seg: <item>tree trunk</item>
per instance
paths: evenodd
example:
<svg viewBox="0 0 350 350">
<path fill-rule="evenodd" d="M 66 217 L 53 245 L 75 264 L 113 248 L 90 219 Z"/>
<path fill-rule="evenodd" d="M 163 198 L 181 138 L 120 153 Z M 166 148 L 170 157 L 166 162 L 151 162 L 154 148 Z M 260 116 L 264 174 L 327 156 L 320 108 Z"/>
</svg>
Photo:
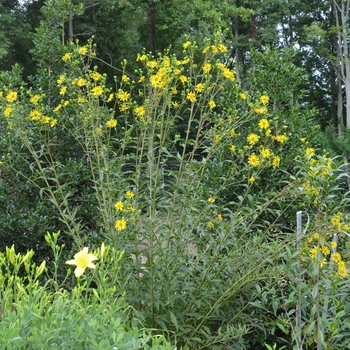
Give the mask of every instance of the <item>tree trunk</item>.
<svg viewBox="0 0 350 350">
<path fill-rule="evenodd" d="M 72 9 L 70 9 L 69 16 L 68 24 L 69 26 L 69 40 L 72 41 L 73 41 L 73 13 Z"/>
<path fill-rule="evenodd" d="M 149 1 L 148 4 L 148 40 L 152 51 L 155 52 L 156 46 L 156 15 L 155 6 L 153 2 L 154 1 Z"/>
<path fill-rule="evenodd" d="M 239 62 L 240 64 L 239 57 L 238 38 L 239 37 L 238 26 L 239 23 L 237 14 L 235 15 L 233 23 L 234 23 L 234 35 L 236 48 L 235 49 L 235 65 L 236 75 L 236 79 L 239 83 L 241 82 L 239 68 Z"/>
</svg>

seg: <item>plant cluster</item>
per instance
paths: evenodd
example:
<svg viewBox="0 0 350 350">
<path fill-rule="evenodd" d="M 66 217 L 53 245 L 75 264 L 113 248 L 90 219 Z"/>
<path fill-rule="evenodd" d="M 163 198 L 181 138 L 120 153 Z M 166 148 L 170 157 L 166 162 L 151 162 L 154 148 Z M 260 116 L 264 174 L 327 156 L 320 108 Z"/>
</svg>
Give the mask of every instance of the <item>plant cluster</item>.
<svg viewBox="0 0 350 350">
<path fill-rule="evenodd" d="M 155 56 L 144 51 L 137 56 L 138 70 L 128 72 L 128 62 L 123 61 L 121 77 L 114 77 L 115 87 L 108 86 L 107 78 L 94 64 L 97 55 L 93 41 L 84 46 L 77 42 L 68 44 L 60 58 L 62 67 L 50 73 L 50 84 L 40 85 L 44 78 L 39 73 L 32 86 L 26 86 L 14 70 L 0 90 L 1 127 L 4 131 L 0 172 L 4 184 L 12 182 L 10 172 L 38 194 L 36 199 L 44 212 L 38 236 L 43 237 L 46 223 L 62 230 L 69 239 L 68 251 L 63 249 L 58 234 L 44 236 L 53 251 L 49 273 L 53 275 L 44 285 L 36 284 L 37 293 L 45 294 L 42 310 L 51 310 L 46 317 L 39 313 L 39 320 L 56 323 L 52 318 L 63 311 L 70 315 L 49 339 L 61 339 L 69 322 L 78 326 L 83 318 L 84 331 L 92 332 L 91 338 L 73 345 L 92 344 L 98 348 L 121 342 L 125 348 L 141 348 L 128 343 L 129 335 L 145 346 L 153 342 L 166 347 L 165 338 L 179 349 L 242 349 L 269 341 L 275 334 L 270 324 L 286 332 L 288 339 L 298 343 L 300 332 L 288 333 L 291 327 L 280 314 L 279 300 L 284 302 L 287 292 L 276 292 L 285 273 L 286 261 L 292 263 L 287 278 L 300 275 L 298 257 L 321 271 L 321 258 L 327 252 L 325 244 L 317 243 L 317 249 L 303 245 L 304 255 L 295 252 L 296 239 L 291 236 L 296 208 L 308 208 L 316 217 L 331 216 L 333 225 L 347 228 L 336 212 L 342 212 L 341 195 L 335 195 L 337 165 L 326 156 L 318 156 L 313 146 L 312 136 L 305 138 L 313 114 L 300 104 L 298 86 L 303 80 L 302 71 L 295 71 L 288 52 L 279 61 L 277 51 L 268 51 L 266 56 L 258 55 L 250 89 L 246 91 L 238 83 L 220 33 L 201 44 L 188 40 L 183 44 L 181 57 L 166 52 Z M 130 320 L 143 324 L 147 330 L 143 337 L 135 330 L 125 331 L 125 338 L 108 340 L 100 336 L 106 330 L 95 326 L 107 316 L 113 318 L 112 326 L 127 325 Z M 269 64 L 288 67 L 281 76 L 275 76 L 277 89 L 273 92 L 266 70 Z M 341 281 L 347 274 L 345 258 L 341 260 L 334 252 L 332 260 L 337 266 L 336 280 Z M 76 286 L 62 268 L 62 258 L 75 267 Z M 282 82 L 291 78 L 294 74 L 297 85 L 285 94 Z M 286 302 L 283 310 L 290 319 L 297 313 Z M 306 296 L 311 279 L 304 278 L 301 290 Z M 29 319 L 30 327 L 40 332 L 42 326 Z M 3 291 L 9 293 L 19 286 L 11 283 Z M 40 333 L 44 346 L 55 346 Z M 290 300 L 296 301 L 292 286 L 288 290 Z M 16 150 L 20 161 L 11 157 L 10 150 Z M 11 301 L 4 299 L 6 310 L 11 310 Z M 151 337 L 149 328 L 163 337 Z M 126 319 L 124 303 L 131 306 Z M 7 248 L 10 260 L 15 248 Z M 86 313 L 98 314 L 98 322 Z M 314 326 L 306 320 L 310 334 Z M 79 320 L 70 314 L 76 309 Z M 260 301 L 262 290 L 266 299 Z M 267 315 L 259 312 L 266 307 Z M 45 292 L 52 287 L 55 293 Z M 6 311 L 6 318 L 13 317 Z M 260 75 L 258 67 L 264 67 Z M 21 292 L 21 300 L 27 296 Z"/>
</svg>

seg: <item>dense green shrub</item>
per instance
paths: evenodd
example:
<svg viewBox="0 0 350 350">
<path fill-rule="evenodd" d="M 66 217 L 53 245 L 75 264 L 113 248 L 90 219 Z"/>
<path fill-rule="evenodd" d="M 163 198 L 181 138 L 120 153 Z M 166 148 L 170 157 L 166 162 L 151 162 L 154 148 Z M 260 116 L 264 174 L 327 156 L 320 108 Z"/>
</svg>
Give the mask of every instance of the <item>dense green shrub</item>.
<svg viewBox="0 0 350 350">
<path fill-rule="evenodd" d="M 87 309 L 93 295 L 99 300 L 101 293 L 112 298 L 122 297 L 144 325 L 165 336 L 181 349 L 241 349 L 260 346 L 275 335 L 273 328 L 280 325 L 276 311 L 272 319 L 260 312 L 257 302 L 262 289 L 273 290 L 285 276 L 282 268 L 287 249 L 293 253 L 296 239 L 289 234 L 295 229 L 292 217 L 299 208 L 334 215 L 341 197 L 333 197 L 334 176 L 337 166 L 326 157 L 317 157 L 312 146 L 313 132 L 306 137 L 313 114 L 300 104 L 298 86 L 303 80 L 302 73 L 295 70 L 287 53 L 280 60 L 277 51 L 267 51 L 266 56 L 257 54 L 257 69 L 252 72 L 250 91 L 244 91 L 236 81 L 233 70 L 224 63 L 227 49 L 219 33 L 213 42 L 204 42 L 199 50 L 197 43 L 188 41 L 183 44 L 183 57 L 177 57 L 167 52 L 156 57 L 145 53 L 139 54 L 136 59 L 139 69 L 130 75 L 127 62 L 122 63 L 123 74 L 113 89 L 107 85 L 107 78 L 94 66 L 95 46 L 72 43 L 61 47 L 60 65 L 56 56 L 57 71 L 50 77 L 50 84 L 41 84 L 46 77 L 39 72 L 30 88 L 22 84 L 15 73 L 4 86 L 0 98 L 2 127 L 7 136 L 3 141 L 1 170 L 5 183 L 12 184 L 11 171 L 35 191 L 34 202 L 43 212 L 39 234 L 42 238 L 47 227 L 56 226 L 72 241 L 78 250 L 106 241 L 113 251 L 124 250 L 124 259 L 114 255 L 118 270 L 111 260 L 102 277 L 96 269 L 89 281 L 83 276 L 73 290 L 74 281 L 68 278 L 59 265 L 58 255 L 69 253 L 72 248 L 56 250 L 58 237 L 46 240 L 54 249 L 54 259 L 49 271 L 54 275 L 52 286 L 58 293 L 78 293 L 78 303 L 84 301 Z M 265 71 L 280 70 L 275 77 L 277 87 L 273 85 Z M 21 157 L 13 161 L 9 151 L 12 147 Z M 290 89 L 287 94 L 283 90 L 283 79 L 287 79 Z M 26 221 L 19 215 L 18 229 Z M 295 341 L 297 337 L 287 335 L 287 340 Z M 77 319 L 73 317 L 67 323 L 76 323 Z M 97 327 L 93 337 L 99 340 Z M 101 298 L 101 305 L 111 301 Z M 54 338 L 62 335 L 60 328 Z M 61 298 L 56 310 L 61 310 Z M 105 309 L 113 315 L 114 309 Z M 11 79 L 19 82 L 11 85 Z"/>
</svg>

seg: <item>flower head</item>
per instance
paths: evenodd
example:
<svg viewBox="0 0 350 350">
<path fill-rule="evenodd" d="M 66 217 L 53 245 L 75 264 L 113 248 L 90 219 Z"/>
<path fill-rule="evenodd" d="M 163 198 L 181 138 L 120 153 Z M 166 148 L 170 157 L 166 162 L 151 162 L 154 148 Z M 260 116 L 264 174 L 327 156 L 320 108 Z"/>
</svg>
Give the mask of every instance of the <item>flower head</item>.
<svg viewBox="0 0 350 350">
<path fill-rule="evenodd" d="M 279 156 L 275 156 L 272 161 L 272 166 L 274 167 L 278 167 L 280 166 L 280 162 L 281 160 Z"/>
<path fill-rule="evenodd" d="M 139 117 L 143 117 L 145 115 L 146 111 L 145 107 L 143 106 L 137 106 L 136 108 L 135 106 L 134 113 Z"/>
<path fill-rule="evenodd" d="M 260 161 L 259 157 L 254 154 L 253 154 L 249 156 L 248 160 L 248 164 L 255 167 L 255 166 L 259 166 L 260 162 Z"/>
<path fill-rule="evenodd" d="M 264 118 L 260 120 L 258 126 L 259 124 L 259 128 L 262 129 L 268 129 L 269 127 L 269 121 L 266 119 Z"/>
<path fill-rule="evenodd" d="M 122 90 L 119 90 L 117 94 L 117 98 L 120 100 L 124 102 L 129 100 L 130 98 L 130 93 L 127 92 Z"/>
<path fill-rule="evenodd" d="M 85 46 L 83 46 L 78 49 L 78 53 L 82 55 L 86 55 L 87 51 L 88 53 L 88 48 Z"/>
<path fill-rule="evenodd" d="M 126 191 L 125 196 L 126 194 L 126 197 L 130 199 L 134 198 L 135 194 L 131 191 Z"/>
<path fill-rule="evenodd" d="M 208 105 L 211 110 L 212 109 L 216 107 L 216 105 L 215 101 L 211 100 L 208 102 Z"/>
<path fill-rule="evenodd" d="M 95 81 L 97 81 L 101 79 L 101 74 L 99 72 L 95 71 L 91 74 L 91 78 Z"/>
<path fill-rule="evenodd" d="M 76 265 L 77 266 L 74 272 L 76 277 L 80 277 L 84 272 L 87 267 L 91 268 L 95 268 L 95 266 L 92 262 L 98 259 L 95 255 L 91 254 L 88 253 L 88 248 L 84 247 L 82 251 L 79 252 L 74 255 L 74 259 L 66 261 L 66 264 L 72 265 Z"/>
<path fill-rule="evenodd" d="M 125 219 L 123 217 L 122 219 L 118 219 L 115 224 L 115 227 L 117 231 L 122 231 L 126 229 L 127 223 Z"/>
<path fill-rule="evenodd" d="M 103 90 L 102 86 L 98 86 L 94 87 L 91 91 L 94 96 L 100 96 L 103 92 Z"/>
<path fill-rule="evenodd" d="M 17 97 L 17 93 L 16 91 L 12 91 L 8 93 L 6 97 L 6 101 L 9 103 L 11 103 L 15 101 L 16 101 Z"/>
<path fill-rule="evenodd" d="M 115 128 L 117 125 L 117 120 L 113 118 L 109 119 L 106 123 L 106 126 L 109 128 Z"/>
<path fill-rule="evenodd" d="M 70 60 L 71 58 L 71 53 L 66 53 L 62 58 L 63 61 L 66 62 Z"/>
<path fill-rule="evenodd" d="M 211 70 L 212 66 L 210 63 L 206 63 L 204 64 L 202 70 L 203 68 L 203 73 L 207 73 Z"/>
<path fill-rule="evenodd" d="M 124 207 L 123 202 L 121 201 L 117 201 L 115 204 L 115 209 L 118 211 L 123 211 Z"/>
<path fill-rule="evenodd" d="M 251 134 L 247 137 L 248 144 L 249 143 L 251 145 L 253 145 L 257 143 L 259 139 L 259 136 L 257 134 L 253 133 Z"/>
<path fill-rule="evenodd" d="M 196 102 L 196 96 L 194 92 L 189 92 L 186 97 L 189 101 L 193 103 Z"/>
<path fill-rule="evenodd" d="M 260 102 L 264 104 L 264 105 L 268 103 L 269 101 L 269 97 L 266 95 L 262 95 L 260 98 Z"/>
</svg>

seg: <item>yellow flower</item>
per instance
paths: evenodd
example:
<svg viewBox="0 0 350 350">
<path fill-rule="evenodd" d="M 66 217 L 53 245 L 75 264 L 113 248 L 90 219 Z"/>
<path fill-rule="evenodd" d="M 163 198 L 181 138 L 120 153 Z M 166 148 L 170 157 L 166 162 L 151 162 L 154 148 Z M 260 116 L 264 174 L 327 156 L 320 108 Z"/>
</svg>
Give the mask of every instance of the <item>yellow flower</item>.
<svg viewBox="0 0 350 350">
<path fill-rule="evenodd" d="M 209 197 L 207 201 L 209 202 L 207 203 L 213 204 L 215 201 L 215 199 L 211 197 L 210 198 Z"/>
<path fill-rule="evenodd" d="M 156 67 L 158 63 L 155 61 L 148 61 L 147 64 L 147 66 L 151 68 L 155 68 Z"/>
<path fill-rule="evenodd" d="M 103 88 L 101 86 L 98 86 L 94 87 L 91 91 L 94 96 L 100 96 L 103 92 Z"/>
<path fill-rule="evenodd" d="M 339 263 L 341 261 L 341 257 L 340 253 L 336 252 L 332 254 L 332 261 L 336 262 L 334 263 Z"/>
<path fill-rule="evenodd" d="M 30 100 L 31 103 L 35 104 L 39 101 L 40 97 L 41 96 L 37 94 L 33 96 L 32 96 Z"/>
<path fill-rule="evenodd" d="M 114 97 L 114 93 L 110 93 L 110 94 L 107 100 L 108 103 L 112 101 L 113 101 Z"/>
<path fill-rule="evenodd" d="M 50 122 L 50 117 L 47 116 L 43 116 L 40 121 L 42 124 L 49 124 Z"/>
<path fill-rule="evenodd" d="M 308 158 L 309 155 L 310 157 L 315 155 L 315 149 L 313 148 L 306 148 L 305 153 L 305 154 Z"/>
<path fill-rule="evenodd" d="M 99 72 L 95 71 L 91 74 L 91 78 L 95 81 L 97 81 L 101 79 L 101 74 Z"/>
<path fill-rule="evenodd" d="M 144 81 L 145 77 L 145 75 L 144 77 L 143 75 L 139 78 L 138 83 L 142 83 Z"/>
<path fill-rule="evenodd" d="M 268 103 L 269 101 L 269 97 L 265 95 L 262 95 L 260 98 L 260 102 L 264 104 L 264 105 Z"/>
<path fill-rule="evenodd" d="M 236 150 L 236 146 L 235 145 L 231 145 L 229 149 L 232 153 L 233 152 Z"/>
<path fill-rule="evenodd" d="M 124 101 L 124 102 L 129 100 L 130 98 L 130 93 L 126 92 L 122 90 L 119 90 L 117 94 L 117 98 L 122 101 Z"/>
<path fill-rule="evenodd" d="M 78 50 L 78 53 L 82 55 L 84 55 L 88 52 L 88 48 L 86 46 L 82 46 L 84 47 L 80 47 Z"/>
<path fill-rule="evenodd" d="M 263 130 L 264 129 L 268 129 L 269 127 L 269 122 L 268 120 L 264 118 L 265 119 L 262 119 L 260 120 L 258 126 L 259 124 L 259 128 Z"/>
<path fill-rule="evenodd" d="M 210 63 L 205 63 L 203 66 L 202 71 L 203 69 L 203 73 L 207 73 L 211 70 L 212 66 Z"/>
<path fill-rule="evenodd" d="M 184 45 L 182 45 L 184 50 L 185 50 L 190 46 L 191 42 L 189 41 L 186 42 L 182 44 Z"/>
<path fill-rule="evenodd" d="M 202 83 L 198 83 L 195 87 L 195 91 L 200 93 L 204 91 L 205 85 Z"/>
<path fill-rule="evenodd" d="M 140 55 L 138 53 L 136 61 L 145 61 L 147 59 L 147 55 L 146 54 Z"/>
<path fill-rule="evenodd" d="M 181 75 L 179 78 L 179 80 L 183 83 L 187 82 L 188 78 L 184 75 Z"/>
<path fill-rule="evenodd" d="M 218 52 L 218 48 L 214 45 L 212 45 L 211 48 L 214 54 L 217 54 Z"/>
<path fill-rule="evenodd" d="M 6 97 L 6 101 L 9 103 L 15 102 L 17 98 L 17 93 L 16 91 L 12 91 L 8 93 Z"/>
<path fill-rule="evenodd" d="M 125 196 L 130 199 L 134 198 L 135 194 L 131 191 L 126 191 Z"/>
<path fill-rule="evenodd" d="M 55 112 L 59 111 L 62 107 L 62 104 L 57 105 L 54 109 L 54 113 Z"/>
<path fill-rule="evenodd" d="M 74 259 L 66 261 L 66 264 L 73 265 L 77 266 L 74 273 L 77 278 L 81 276 L 84 272 L 87 267 L 91 268 L 95 268 L 95 266 L 92 262 L 98 259 L 95 255 L 88 253 L 88 248 L 84 247 L 82 251 L 79 252 L 74 255 Z"/>
<path fill-rule="evenodd" d="M 196 96 L 194 92 L 189 92 L 186 97 L 190 102 L 194 103 L 196 100 Z"/>
<path fill-rule="evenodd" d="M 224 52 L 223 53 L 228 51 L 227 47 L 223 44 L 222 43 L 218 45 L 218 49 L 220 52 Z"/>
<path fill-rule="evenodd" d="M 114 204 L 116 205 L 114 206 L 117 211 L 123 211 L 124 206 L 122 201 L 118 201 Z"/>
<path fill-rule="evenodd" d="M 57 119 L 53 119 L 50 124 L 50 127 L 55 127 L 56 126 L 58 122 Z"/>
<path fill-rule="evenodd" d="M 239 96 L 242 100 L 246 100 L 247 99 L 247 95 L 244 93 L 240 93 Z"/>
<path fill-rule="evenodd" d="M 138 106 L 134 109 L 134 113 L 139 117 L 143 117 L 145 115 L 146 111 L 145 107 L 143 106 Z"/>
<path fill-rule="evenodd" d="M 222 215 L 220 214 L 219 213 L 217 217 L 219 221 L 222 221 L 223 219 Z"/>
<path fill-rule="evenodd" d="M 118 219 L 115 224 L 115 227 L 117 231 L 122 231 L 126 229 L 127 223 L 125 219 L 123 217 L 122 219 Z"/>
<path fill-rule="evenodd" d="M 86 101 L 87 100 L 83 97 L 79 96 L 77 100 L 78 103 L 85 103 Z"/>
<path fill-rule="evenodd" d="M 77 85 L 80 87 L 85 86 L 87 83 L 85 79 L 83 78 L 79 78 L 77 81 Z"/>
<path fill-rule="evenodd" d="M 65 75 L 60 75 L 59 79 L 57 80 L 57 84 L 60 85 L 63 83 L 66 77 Z"/>
<path fill-rule="evenodd" d="M 224 68 L 223 71 L 223 76 L 233 82 L 235 81 L 235 77 L 233 72 L 228 68 Z"/>
<path fill-rule="evenodd" d="M 262 148 L 260 151 L 261 154 L 263 158 L 267 158 L 270 157 L 271 153 L 271 152 L 270 150 L 266 148 Z"/>
<path fill-rule="evenodd" d="M 254 154 L 253 154 L 249 156 L 248 160 L 248 164 L 252 166 L 259 166 L 260 162 L 259 157 Z"/>
<path fill-rule="evenodd" d="M 233 137 L 235 137 L 236 133 L 235 130 L 232 129 L 230 132 L 230 136 Z"/>
<path fill-rule="evenodd" d="M 64 85 L 60 90 L 59 94 L 62 95 L 64 95 L 66 93 L 67 89 L 66 85 L 65 87 Z"/>
<path fill-rule="evenodd" d="M 214 228 L 215 225 L 214 222 L 210 221 L 208 222 L 207 223 L 207 227 L 210 228 Z"/>
<path fill-rule="evenodd" d="M 216 107 L 216 105 L 215 101 L 211 100 L 208 102 L 208 105 L 211 110 L 212 109 Z"/>
<path fill-rule="evenodd" d="M 272 166 L 275 167 L 279 167 L 280 165 L 280 161 L 281 161 L 279 156 L 275 156 L 272 161 Z"/>
<path fill-rule="evenodd" d="M 4 114 L 7 118 L 10 114 L 11 114 L 13 110 L 11 106 L 9 106 L 5 109 Z"/>
<path fill-rule="evenodd" d="M 216 65 L 217 68 L 222 70 L 227 67 L 224 65 L 226 64 L 224 64 L 220 62 L 219 61 Z"/>
<path fill-rule="evenodd" d="M 69 60 L 70 60 L 71 56 L 71 53 L 66 53 L 62 58 L 63 61 L 66 62 Z"/>
<path fill-rule="evenodd" d="M 171 93 L 175 95 L 176 93 L 177 95 L 178 91 L 176 87 L 172 87 L 171 89 Z"/>
<path fill-rule="evenodd" d="M 179 107 L 179 103 L 176 101 L 172 101 L 172 104 L 174 108 L 178 108 Z"/>
<path fill-rule="evenodd" d="M 251 134 L 247 137 L 247 142 L 251 145 L 253 145 L 257 143 L 259 139 L 259 136 L 257 134 L 253 133 Z"/>
<path fill-rule="evenodd" d="M 310 257 L 313 259 L 315 259 L 319 250 L 317 246 L 315 246 L 311 249 L 310 250 Z"/>
<path fill-rule="evenodd" d="M 133 213 L 136 211 L 135 206 L 134 208 L 131 204 L 127 204 L 127 210 L 128 210 Z"/>
<path fill-rule="evenodd" d="M 128 82 L 130 79 L 127 75 L 123 74 L 122 77 L 122 81 L 124 82 Z"/>
<path fill-rule="evenodd" d="M 255 182 L 256 178 L 253 176 L 249 178 L 248 181 L 249 183 L 253 184 Z"/>
<path fill-rule="evenodd" d="M 334 241 L 333 241 L 330 243 L 331 247 L 331 248 L 335 249 L 337 247 L 337 243 Z"/>
<path fill-rule="evenodd" d="M 202 52 L 202 53 L 206 54 L 204 53 L 207 53 L 210 49 L 212 47 L 208 46 L 204 48 Z"/>
<path fill-rule="evenodd" d="M 122 103 L 119 108 L 120 112 L 124 112 L 128 110 L 129 109 L 129 105 L 125 103 Z"/>
<path fill-rule="evenodd" d="M 328 256 L 330 253 L 330 249 L 326 246 L 322 246 L 321 250 L 323 255 L 326 256 Z"/>
<path fill-rule="evenodd" d="M 345 264 L 345 262 L 344 261 L 340 261 L 338 264 L 338 272 L 341 277 L 345 278 L 347 275 L 347 270 Z"/>
<path fill-rule="evenodd" d="M 288 137 L 285 135 L 277 135 L 276 137 L 275 135 L 275 140 L 283 144 L 284 143 L 287 141 Z"/>
<path fill-rule="evenodd" d="M 262 106 L 264 107 L 256 108 L 254 109 L 255 113 L 260 114 L 267 114 L 268 110 L 267 110 L 266 106 Z"/>
<path fill-rule="evenodd" d="M 106 123 L 106 126 L 109 128 L 115 128 L 117 125 L 117 120 L 113 118 L 109 119 Z"/>
<path fill-rule="evenodd" d="M 34 121 L 38 121 L 39 120 L 41 116 L 41 112 L 36 109 L 30 112 L 30 119 Z"/>
</svg>

